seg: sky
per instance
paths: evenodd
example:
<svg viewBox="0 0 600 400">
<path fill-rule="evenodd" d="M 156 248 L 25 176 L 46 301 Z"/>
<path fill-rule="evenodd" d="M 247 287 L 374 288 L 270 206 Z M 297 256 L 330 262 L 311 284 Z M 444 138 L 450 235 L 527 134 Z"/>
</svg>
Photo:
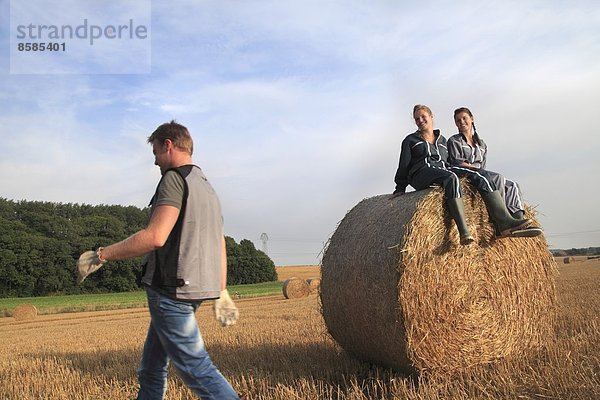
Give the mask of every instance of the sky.
<svg viewBox="0 0 600 400">
<path fill-rule="evenodd" d="M 173 119 L 188 127 L 195 141 L 194 159 L 219 193 L 228 237 L 252 240 L 258 249 L 265 249 L 277 266 L 319 264 L 324 246 L 345 214 L 364 198 L 392 192 L 402 138 L 416 130 L 411 113 L 414 104 L 426 104 L 433 110 L 435 127 L 448 137 L 456 132 L 452 111 L 464 105 L 473 111 L 478 131 L 489 147 L 487 167 L 520 183 L 526 202 L 536 208 L 550 248 L 600 246 L 598 123 L 600 98 L 600 5 L 597 1 L 420 1 L 221 1 L 190 0 L 122 2 L 131 8 L 119 14 L 145 15 L 148 21 L 147 58 L 141 52 L 93 48 L 101 62 L 122 68 L 141 64 L 140 72 L 108 73 L 96 65 L 83 72 L 54 73 L 52 62 L 32 54 L 29 58 L 51 72 L 23 73 L 10 65 L 16 55 L 9 0 L 0 0 L 0 197 L 17 200 L 146 206 L 161 176 L 145 138 L 159 125 Z M 54 18 L 65 18 L 75 7 L 67 0 L 53 2 Z M 105 11 L 89 9 L 86 18 L 112 22 Z M 81 55 L 77 63 L 99 62 Z"/>
</svg>

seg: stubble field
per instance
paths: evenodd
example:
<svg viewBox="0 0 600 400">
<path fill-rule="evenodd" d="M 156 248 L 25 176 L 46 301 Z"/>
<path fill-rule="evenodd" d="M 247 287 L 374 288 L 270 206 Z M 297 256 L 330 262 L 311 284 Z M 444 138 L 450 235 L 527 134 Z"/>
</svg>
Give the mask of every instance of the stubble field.
<svg viewBox="0 0 600 400">
<path fill-rule="evenodd" d="M 586 399 L 600 399 L 600 323 L 597 311 L 600 307 L 600 259 L 559 265 L 558 291 L 559 305 L 555 336 L 546 347 L 513 358 L 501 360 L 459 375 L 448 376 L 443 374 L 409 377 L 357 361 L 343 351 L 328 335 L 320 312 L 317 294 L 301 299 L 285 300 L 282 295 L 235 300 L 242 315 L 234 327 L 221 328 L 212 317 L 211 302 L 201 305 L 197 317 L 208 349 L 214 361 L 239 392 L 247 393 L 251 399 Z M 134 399 L 137 389 L 136 370 L 149 321 L 147 309 L 132 309 L 37 316 L 33 321 L 20 322 L 10 318 L 0 318 L 0 400 L 49 399 Z M 186 389 L 172 370 L 166 399 L 195 399 L 194 395 Z M 278 270 L 281 279 L 292 276 L 305 278 L 318 276 L 318 271 L 309 267 Z"/>
</svg>

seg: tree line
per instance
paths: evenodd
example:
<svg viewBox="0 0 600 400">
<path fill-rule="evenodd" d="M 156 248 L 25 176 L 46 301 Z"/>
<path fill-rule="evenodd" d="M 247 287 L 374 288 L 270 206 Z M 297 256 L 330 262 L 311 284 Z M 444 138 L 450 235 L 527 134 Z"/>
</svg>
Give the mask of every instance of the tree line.
<svg viewBox="0 0 600 400">
<path fill-rule="evenodd" d="M 82 285 L 77 285 L 75 265 L 80 253 L 119 241 L 146 227 L 149 216 L 149 208 L 141 209 L 133 206 L 72 204 L 34 201 L 14 201 L 0 197 L 0 297 L 19 297 L 72 294 L 132 291 L 140 289 L 139 280 L 142 258 L 107 263 L 99 270 L 87 278 Z M 250 240 L 244 239 L 238 245 L 232 237 L 226 237 L 228 261 L 228 284 L 246 284 L 277 280 L 274 262 L 264 252 L 257 250 Z"/>
</svg>

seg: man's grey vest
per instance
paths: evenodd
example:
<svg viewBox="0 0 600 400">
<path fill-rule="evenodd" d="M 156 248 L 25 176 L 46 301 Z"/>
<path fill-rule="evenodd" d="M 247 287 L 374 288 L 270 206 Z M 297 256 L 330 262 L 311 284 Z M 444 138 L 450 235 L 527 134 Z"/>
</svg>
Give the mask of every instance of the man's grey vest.
<svg viewBox="0 0 600 400">
<path fill-rule="evenodd" d="M 164 246 L 147 254 L 144 274 L 142 282 L 170 297 L 182 300 L 192 300 L 215 299 L 219 297 L 221 285 L 221 257 L 223 234 L 222 214 L 219 200 L 214 190 L 200 168 L 194 165 L 187 165 L 169 170 L 177 172 L 184 179 L 184 194 L 179 217 Z M 155 195 L 151 201 L 152 211 L 154 210 Z"/>
</svg>

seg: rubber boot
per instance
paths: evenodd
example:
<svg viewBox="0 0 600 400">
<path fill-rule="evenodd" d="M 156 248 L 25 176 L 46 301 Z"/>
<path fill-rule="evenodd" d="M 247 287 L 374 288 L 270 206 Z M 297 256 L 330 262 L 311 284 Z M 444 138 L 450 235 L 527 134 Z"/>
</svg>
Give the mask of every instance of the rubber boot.
<svg viewBox="0 0 600 400">
<path fill-rule="evenodd" d="M 511 216 L 515 219 L 524 219 L 524 214 L 523 210 L 519 210 L 512 213 L 511 212 Z"/>
<path fill-rule="evenodd" d="M 538 227 L 532 226 L 528 226 L 525 228 L 512 231 L 510 235 L 512 237 L 533 237 L 538 236 L 542 234 L 542 229 Z"/>
<path fill-rule="evenodd" d="M 529 219 L 515 219 L 509 214 L 504 201 L 499 191 L 494 191 L 487 193 L 482 193 L 482 197 L 486 206 L 489 215 L 493 222 L 496 229 L 496 235 L 500 238 L 511 236 L 513 231 L 517 231 L 522 230 L 528 226 L 531 222 Z"/>
<path fill-rule="evenodd" d="M 514 231 L 511 233 L 511 237 L 534 237 L 542 234 L 542 229 L 538 227 L 534 226 L 527 226 L 526 228 L 519 230 Z M 511 214 L 511 216 L 516 219 L 524 219 L 524 210 L 519 210 Z"/>
<path fill-rule="evenodd" d="M 514 212 L 511 212 L 510 215 L 515 219 L 524 219 L 524 213 L 522 210 L 518 210 Z M 496 229 L 495 234 L 496 232 L 496 236 L 500 236 L 500 232 Z M 493 223 L 494 222 L 490 220 L 490 222 L 491 222 Z"/>
<path fill-rule="evenodd" d="M 447 207 L 450 215 L 455 222 L 459 232 L 461 245 L 467 245 L 473 242 L 474 240 L 473 236 L 471 235 L 467 225 L 465 216 L 464 205 L 462 198 L 452 198 L 446 200 Z"/>
</svg>

